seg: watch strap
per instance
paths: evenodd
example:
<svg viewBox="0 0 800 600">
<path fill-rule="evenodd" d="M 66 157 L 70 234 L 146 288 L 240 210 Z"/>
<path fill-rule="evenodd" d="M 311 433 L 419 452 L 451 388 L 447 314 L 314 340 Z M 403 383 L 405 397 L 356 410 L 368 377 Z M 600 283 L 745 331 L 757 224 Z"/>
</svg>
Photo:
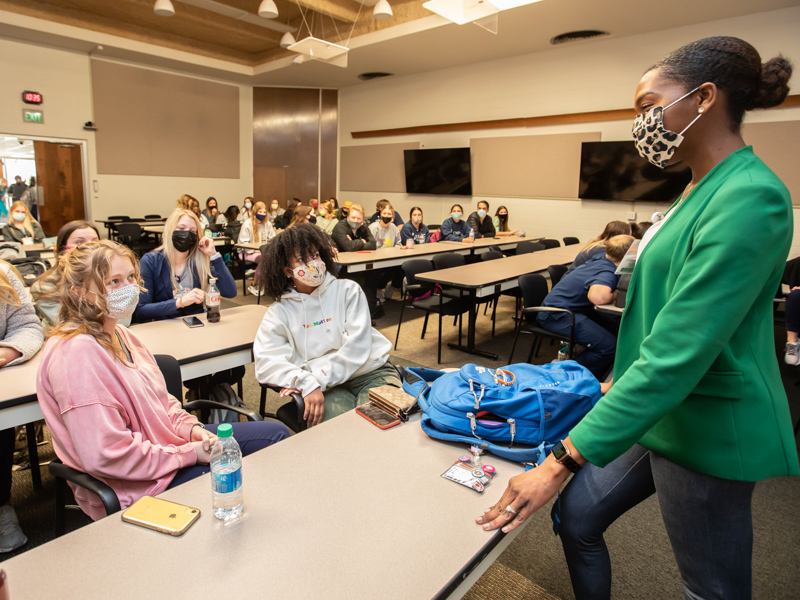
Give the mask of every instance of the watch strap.
<svg viewBox="0 0 800 600">
<path fill-rule="evenodd" d="M 559 454 L 561 454 L 560 458 L 557 457 L 555 452 L 553 452 L 554 456 L 555 460 L 565 467 L 573 473 L 576 473 L 582 468 L 572 457 L 566 445 L 561 440 L 553 446 L 553 451 L 557 449 Z"/>
</svg>

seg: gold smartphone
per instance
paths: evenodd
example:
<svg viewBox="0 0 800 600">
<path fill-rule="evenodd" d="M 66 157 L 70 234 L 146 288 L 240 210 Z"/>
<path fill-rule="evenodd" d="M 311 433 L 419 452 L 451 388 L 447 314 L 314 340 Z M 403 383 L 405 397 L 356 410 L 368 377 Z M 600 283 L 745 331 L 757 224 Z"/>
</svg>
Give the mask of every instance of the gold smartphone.
<svg viewBox="0 0 800 600">
<path fill-rule="evenodd" d="M 194 508 L 149 496 L 143 496 L 121 514 L 123 521 L 175 536 L 182 536 L 198 518 L 201 514 L 199 509 Z"/>
</svg>

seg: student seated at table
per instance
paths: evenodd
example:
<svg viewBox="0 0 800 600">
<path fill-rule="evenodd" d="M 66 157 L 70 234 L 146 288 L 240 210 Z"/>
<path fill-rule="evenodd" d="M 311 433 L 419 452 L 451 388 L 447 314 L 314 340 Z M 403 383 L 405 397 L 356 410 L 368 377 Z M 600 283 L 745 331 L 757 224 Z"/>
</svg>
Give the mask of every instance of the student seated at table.
<svg viewBox="0 0 800 600">
<path fill-rule="evenodd" d="M 308 206 L 299 206 L 294 210 L 291 222 L 287 225 L 287 229 L 304 223 L 316 224 L 316 217 L 314 216 L 312 207 Z"/>
<path fill-rule="evenodd" d="M 0 261 L 0 368 L 25 362 L 34 356 L 41 348 L 44 338 L 41 326 L 20 276 L 14 267 L 4 261 Z M 12 480 L 13 457 L 15 444 L 15 431 L 13 427 L 0 431 L 0 552 L 9 552 L 27 543 L 27 538 L 19 525 L 14 509 L 10 504 Z M 14 377 L 10 373 L 6 377 Z"/>
<path fill-rule="evenodd" d="M 565 274 L 542 302 L 542 306 L 567 309 L 573 312 L 575 317 L 575 336 L 577 343 L 588 347 L 574 357 L 577 362 L 586 367 L 599 379 L 603 378 L 614 359 L 619 317 L 605 315 L 595 310 L 594 306 L 612 303 L 616 296 L 616 287 L 620 277 L 614 273 L 634 239 L 631 235 L 618 235 L 606 241 L 604 254 L 595 255 L 572 272 Z M 571 319 L 567 313 L 539 313 L 539 323 L 545 330 L 568 336 L 571 330 Z"/>
<path fill-rule="evenodd" d="M 189 210 L 195 214 L 200 222 L 200 226 L 199 235 L 203 236 L 206 229 L 208 229 L 209 225 L 208 219 L 206 217 L 200 210 L 200 204 L 198 200 L 192 197 L 189 203 Z"/>
<path fill-rule="evenodd" d="M 383 210 L 386 206 L 391 205 L 389 201 L 385 199 L 381 199 L 376 204 L 376 212 L 371 216 L 369 220 L 369 224 L 371 224 L 379 221 Z M 398 231 L 402 227 L 404 223 L 401 217 L 394 211 L 393 221 L 394 225 L 398 228 Z"/>
<path fill-rule="evenodd" d="M 212 239 L 204 236 L 197 215 L 191 211 L 177 209 L 167 218 L 162 236 L 162 246 L 145 254 L 141 260 L 141 272 L 143 287 L 133 318 L 133 323 L 138 323 L 193 315 L 204 312 L 205 292 L 208 288 L 210 277 L 217 278 L 216 286 L 223 298 L 234 298 L 237 292 L 236 284 L 222 257 L 216 250 Z"/>
<path fill-rule="evenodd" d="M 395 212 L 391 204 L 386 204 L 382 210 L 380 220 L 368 226 L 376 241 L 376 249 L 396 247 L 400 245 L 401 241 L 400 233 L 393 222 Z M 385 300 L 389 300 L 393 295 L 395 288 L 401 288 L 403 279 L 402 267 L 391 267 L 378 270 L 377 275 L 377 287 L 379 295 L 382 287 Z"/>
<path fill-rule="evenodd" d="M 252 197 L 246 197 L 243 202 L 242 207 L 238 215 L 237 220 L 241 222 L 245 222 L 252 217 L 252 211 L 254 200 Z"/>
<path fill-rule="evenodd" d="M 209 471 L 210 452 L 215 439 L 216 426 L 203 427 L 195 417 L 182 409 L 180 403 L 168 393 L 164 379 L 153 356 L 130 329 L 119 325 L 119 320 L 130 316 L 140 295 L 140 275 L 135 255 L 127 248 L 106 239 L 79 246 L 68 252 L 59 264 L 64 284 L 61 289 L 61 324 L 51 332 L 43 352 L 37 380 L 37 395 L 59 459 L 66 465 L 87 473 L 109 485 L 115 491 L 123 510 L 144 495 L 155 495 Z M 246 455 L 288 437 L 284 425 L 272 422 L 233 423 L 234 435 Z M 83 488 L 72 489 L 80 508 L 94 520 L 106 515 L 98 498 Z"/>
<path fill-rule="evenodd" d="M 329 241 L 324 233 L 310 224 L 302 224 L 285 231 L 266 247 L 261 269 L 261 279 L 264 293 L 277 299 L 267 310 L 256 337 L 254 348 L 256 378 L 259 382 L 281 387 L 281 395 L 299 392 L 305 400 L 305 418 L 311 427 L 368 401 L 368 389 L 383 385 L 401 386 L 397 371 L 387 362 L 392 343 L 371 326 L 367 298 L 355 282 L 337 278 Z"/>
<path fill-rule="evenodd" d="M 495 215 L 492 219 L 493 224 L 495 228 L 495 236 L 507 236 L 516 234 L 520 232 L 520 229 L 510 229 L 509 222 L 509 214 L 506 206 L 499 206 Z"/>
<path fill-rule="evenodd" d="M 226 223 L 233 223 L 239 220 L 240 210 L 238 206 L 234 205 L 230 205 L 226 210 L 224 214 L 225 219 Z"/>
<path fill-rule="evenodd" d="M 441 241 L 452 241 L 468 243 L 474 242 L 470 237 L 470 233 L 471 229 L 465 220 L 463 220 L 463 209 L 460 204 L 456 204 L 451 207 L 451 216 L 444 221 L 441 226 Z"/>
<path fill-rule="evenodd" d="M 9 241 L 22 243 L 26 240 L 30 240 L 30 243 L 41 243 L 45 236 L 40 224 L 32 217 L 25 203 L 18 201 L 14 201 L 10 208 L 9 215 L 9 222 L 6 226 L 2 228 L 4 241 Z"/>
<path fill-rule="evenodd" d="M 42 320 L 42 324 L 45 331 L 57 324 L 60 307 L 60 284 L 58 268 L 54 267 L 45 272 L 30 285 L 30 292 L 37 314 Z M 58 232 L 56 244 L 56 255 L 60 257 L 67 251 L 78 245 L 100 239 L 99 231 L 93 224 L 87 221 L 78 220 L 67 222 Z M 130 325 L 129 321 L 121 323 L 126 326 Z"/>
<path fill-rule="evenodd" d="M 409 221 L 404 224 L 400 232 L 400 240 L 402 245 L 406 244 L 407 240 L 412 239 L 415 244 L 429 243 L 431 235 L 427 226 L 423 222 L 423 213 L 421 208 L 416 206 L 411 208 Z"/>
<path fill-rule="evenodd" d="M 270 203 L 269 209 L 267 215 L 270 223 L 274 223 L 275 218 L 280 216 L 284 214 L 285 210 L 279 206 L 279 201 L 275 198 L 273 198 Z"/>
<path fill-rule="evenodd" d="M 577 255 L 567 272 L 570 273 L 578 267 L 586 262 L 592 257 L 598 255 L 604 255 L 606 252 L 606 242 L 611 238 L 620 235 L 630 236 L 632 231 L 630 223 L 622 221 L 611 221 L 605 227 L 601 234 L 586 244 Z"/>
<path fill-rule="evenodd" d="M 243 222 L 237 243 L 259 244 L 259 247 L 275 237 L 276 233 L 275 229 L 268 219 L 268 212 L 263 202 L 257 202 L 252 208 L 252 217 Z M 246 261 L 255 262 L 257 266 L 261 259 L 261 250 L 251 249 L 241 251 L 241 258 Z M 253 291 L 256 283 L 256 279 L 248 290 L 251 294 L 258 295 Z"/>
<path fill-rule="evenodd" d="M 649 221 L 644 222 L 634 223 L 631 226 L 632 234 L 635 239 L 641 240 L 649 228 L 652 227 L 653 223 Z"/>
<path fill-rule="evenodd" d="M 376 250 L 376 242 L 368 226 L 364 221 L 364 210 L 361 205 L 351 204 L 348 208 L 347 218 L 338 222 L 334 228 L 331 236 L 335 246 L 339 252 L 352 252 Z M 372 319 L 383 317 L 384 312 L 377 298 L 378 278 L 362 272 L 351 274 L 347 273 L 346 267 L 342 267 L 339 272 L 339 277 L 348 277 L 360 285 L 366 296 Z"/>
<path fill-rule="evenodd" d="M 475 233 L 475 239 L 495 237 L 496 231 L 491 217 L 488 216 L 489 204 L 486 200 L 480 200 L 477 205 L 477 211 L 470 214 L 467 221 L 469 226 Z"/>
<path fill-rule="evenodd" d="M 337 209 L 336 213 L 336 217 L 338 221 L 346 220 L 350 209 L 354 204 L 350 201 L 345 201 L 341 207 Z"/>
<path fill-rule="evenodd" d="M 321 230 L 330 235 L 338 222 L 335 213 L 335 207 L 333 201 L 329 201 L 322 204 L 319 209 L 319 215 L 317 219 L 316 224 Z"/>
<path fill-rule="evenodd" d="M 217 200 L 213 197 L 209 197 L 206 202 L 206 208 L 203 212 L 203 214 L 206 218 L 209 224 L 220 224 L 224 226 L 226 223 L 225 217 L 219 211 Z"/>
</svg>

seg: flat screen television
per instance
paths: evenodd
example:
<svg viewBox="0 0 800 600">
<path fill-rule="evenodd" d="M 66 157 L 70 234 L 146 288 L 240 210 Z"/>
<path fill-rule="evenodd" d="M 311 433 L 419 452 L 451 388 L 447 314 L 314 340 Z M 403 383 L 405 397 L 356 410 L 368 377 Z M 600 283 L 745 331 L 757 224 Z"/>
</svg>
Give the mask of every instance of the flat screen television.
<svg viewBox="0 0 800 600">
<path fill-rule="evenodd" d="M 640 157 L 633 141 L 623 142 L 583 142 L 581 156 L 579 198 L 586 199 L 632 201 L 649 201 L 663 203 L 669 203 L 677 199 L 691 179 L 691 169 L 682 162 L 662 170 Z"/>
<path fill-rule="evenodd" d="M 472 195 L 470 148 L 444 148 L 442 149 L 428 149 L 404 150 L 404 157 L 406 188 L 408 194 L 457 195 Z"/>
</svg>

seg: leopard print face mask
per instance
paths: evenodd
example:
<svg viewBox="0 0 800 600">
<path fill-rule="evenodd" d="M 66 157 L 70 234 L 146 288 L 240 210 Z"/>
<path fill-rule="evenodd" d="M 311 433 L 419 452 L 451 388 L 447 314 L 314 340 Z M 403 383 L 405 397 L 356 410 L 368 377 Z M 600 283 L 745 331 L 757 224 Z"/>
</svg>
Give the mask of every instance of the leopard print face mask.
<svg viewBox="0 0 800 600">
<path fill-rule="evenodd" d="M 639 154 L 655 166 L 664 169 L 683 140 L 683 134 L 702 116 L 702 112 L 679 133 L 668 130 L 663 126 L 663 115 L 664 111 L 697 91 L 698 87 L 664 107 L 656 106 L 643 113 L 636 116 L 633 123 L 632 134 Z"/>
</svg>

